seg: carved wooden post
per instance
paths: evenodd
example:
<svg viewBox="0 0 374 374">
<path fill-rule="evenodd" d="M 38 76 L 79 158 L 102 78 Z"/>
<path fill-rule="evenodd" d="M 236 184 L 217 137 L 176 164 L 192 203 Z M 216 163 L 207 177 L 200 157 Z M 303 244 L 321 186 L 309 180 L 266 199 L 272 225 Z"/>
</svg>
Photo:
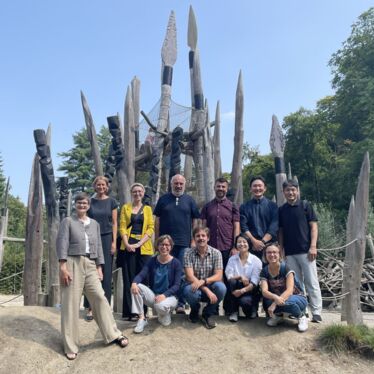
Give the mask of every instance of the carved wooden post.
<svg viewBox="0 0 374 374">
<path fill-rule="evenodd" d="M 95 127 L 91 113 L 86 99 L 82 91 L 81 92 L 81 100 L 84 113 L 88 139 L 90 143 L 91 147 L 91 153 L 94 163 L 96 176 L 103 175 L 103 170 L 99 147 L 98 145 Z"/>
<path fill-rule="evenodd" d="M 239 205 L 243 203 L 242 169 L 243 147 L 243 139 L 244 135 L 243 126 L 244 99 L 242 79 L 242 73 L 240 70 L 238 81 L 236 93 L 235 118 L 234 152 L 231 176 L 231 186 L 235 193 L 234 202 Z"/>
<path fill-rule="evenodd" d="M 130 187 L 135 181 L 135 144 L 136 138 L 135 133 L 134 110 L 131 91 L 130 87 L 128 87 L 126 95 L 124 113 L 124 131 L 123 135 L 124 153 L 124 158 L 123 163 L 124 171 L 126 176 L 125 181 L 124 179 L 125 184 L 118 187 L 125 189 L 126 197 L 127 202 L 131 201 Z"/>
<path fill-rule="evenodd" d="M 166 34 L 161 53 L 163 66 L 162 71 L 161 100 L 157 126 L 158 132 L 163 132 L 167 131 L 169 111 L 171 100 L 171 92 L 172 82 L 173 66 L 175 63 L 177 55 L 176 32 L 175 16 L 173 10 L 170 15 Z M 153 146 L 152 168 L 150 178 L 150 185 L 152 189 L 152 204 L 155 205 L 159 197 L 160 191 L 161 178 L 163 159 L 164 138 L 160 133 L 156 133 Z"/>
<path fill-rule="evenodd" d="M 9 187 L 10 186 L 9 182 L 10 180 L 8 176 L 8 178 L 6 188 L 4 192 L 3 206 L 1 210 L 0 219 L 0 273 L 1 271 L 2 266 L 4 251 L 4 243 L 3 239 L 7 234 L 7 213 L 8 211 L 7 206 Z"/>
<path fill-rule="evenodd" d="M 69 196 L 68 181 L 68 177 L 60 177 L 59 180 L 59 214 L 60 220 L 61 222 L 64 218 L 68 216 L 69 206 Z"/>
<path fill-rule="evenodd" d="M 272 117 L 272 126 L 270 138 L 270 145 L 271 149 L 274 159 L 275 168 L 276 184 L 276 197 L 277 205 L 280 206 L 284 204 L 285 198 L 283 194 L 283 190 L 282 186 L 283 182 L 287 179 L 285 168 L 284 157 L 284 153 L 285 143 L 283 133 L 277 118 L 274 114 Z"/>
<path fill-rule="evenodd" d="M 136 76 L 132 79 L 131 84 L 131 93 L 132 97 L 133 113 L 134 131 L 135 135 L 135 149 L 137 153 L 139 150 L 139 128 L 140 106 L 140 81 Z"/>
<path fill-rule="evenodd" d="M 354 215 L 353 224 L 349 230 L 353 233 L 352 237 L 357 240 L 351 248 L 347 249 L 347 256 L 349 256 L 347 263 L 344 267 L 344 271 L 343 275 L 346 279 L 349 294 L 346 297 L 345 303 L 346 309 L 346 318 L 348 324 L 358 325 L 363 323 L 360 299 L 361 278 L 362 274 L 363 264 L 365 256 L 366 234 L 367 227 L 369 200 L 369 189 L 370 167 L 369 155 L 366 151 L 360 172 L 358 184 L 356 191 Z"/>
<path fill-rule="evenodd" d="M 220 151 L 220 128 L 221 124 L 220 117 L 220 105 L 219 100 L 217 103 L 215 117 L 215 123 L 213 139 L 214 161 L 214 175 L 215 180 L 220 177 L 222 176 L 221 156 Z"/>
<path fill-rule="evenodd" d="M 191 5 L 189 9 L 188 32 L 187 39 L 187 43 L 190 48 L 189 55 L 190 84 L 191 92 L 191 106 L 194 107 L 194 86 L 193 77 L 194 57 L 195 51 L 197 44 L 197 35 L 198 37 L 196 20 L 192 6 Z M 186 185 L 191 188 L 192 184 L 192 163 L 193 159 L 191 155 L 186 155 L 185 158 L 184 172 L 184 176 L 186 180 Z M 194 125 L 191 116 L 189 131 L 192 132 L 194 128 Z"/>
<path fill-rule="evenodd" d="M 42 210 L 43 206 L 42 195 L 42 183 L 40 171 L 39 156 L 36 154 L 34 158 L 29 189 L 27 211 L 26 226 L 25 249 L 25 254 L 23 278 L 23 285 L 24 305 L 38 305 L 38 295 L 41 291 L 41 275 L 43 251 L 43 214 Z"/>
<path fill-rule="evenodd" d="M 59 291 L 59 275 L 58 262 L 56 250 L 56 242 L 59 220 L 56 196 L 56 189 L 53 166 L 50 154 L 50 149 L 46 141 L 45 130 L 34 130 L 34 137 L 40 162 L 43 185 L 47 215 L 48 231 L 48 281 L 48 305 L 53 306 L 59 303 L 60 298 Z"/>
<path fill-rule="evenodd" d="M 204 130 L 203 135 L 203 145 L 204 149 L 203 158 L 204 183 L 205 189 L 205 201 L 210 201 L 215 197 L 214 188 L 214 163 L 213 156 L 212 141 L 210 132 L 210 128 L 209 111 L 207 103 L 205 106 L 206 117 L 206 121 Z"/>
</svg>

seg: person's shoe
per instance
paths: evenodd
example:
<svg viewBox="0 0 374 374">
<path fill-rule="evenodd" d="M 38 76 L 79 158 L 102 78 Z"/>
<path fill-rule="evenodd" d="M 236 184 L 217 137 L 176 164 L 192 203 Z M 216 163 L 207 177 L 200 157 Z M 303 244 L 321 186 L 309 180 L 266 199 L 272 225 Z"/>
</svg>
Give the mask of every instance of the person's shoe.
<svg viewBox="0 0 374 374">
<path fill-rule="evenodd" d="M 282 316 L 276 315 L 274 315 L 274 316 L 268 319 L 266 324 L 271 327 L 275 327 L 276 326 L 283 320 Z"/>
<path fill-rule="evenodd" d="M 230 314 L 228 319 L 229 319 L 230 322 L 238 322 L 238 312 L 234 312 Z"/>
<path fill-rule="evenodd" d="M 93 314 L 91 309 L 87 309 L 86 315 L 85 317 L 85 321 L 90 322 L 93 320 Z"/>
<path fill-rule="evenodd" d="M 171 323 L 171 314 L 169 313 L 166 314 L 161 316 L 158 316 L 158 320 L 161 325 L 164 326 L 169 326 Z"/>
<path fill-rule="evenodd" d="M 185 309 L 185 307 L 183 306 L 178 306 L 176 309 L 176 314 L 186 314 Z"/>
<path fill-rule="evenodd" d="M 66 353 L 65 355 L 68 360 L 75 360 L 77 356 L 77 353 Z"/>
<path fill-rule="evenodd" d="M 134 329 L 134 333 L 141 333 L 145 330 L 143 329 L 148 325 L 148 321 L 145 319 L 139 319 L 137 323 L 137 324 Z"/>
<path fill-rule="evenodd" d="M 202 315 L 202 321 L 204 325 L 207 329 L 212 329 L 216 327 L 217 326 L 216 322 L 213 321 L 212 318 L 204 315 Z"/>
<path fill-rule="evenodd" d="M 313 314 L 312 318 L 312 322 L 315 323 L 321 323 L 322 321 L 322 319 L 320 315 L 314 314 Z"/>
<path fill-rule="evenodd" d="M 192 310 L 188 316 L 189 321 L 192 323 L 197 323 L 199 321 L 199 317 L 198 312 L 194 312 Z"/>
<path fill-rule="evenodd" d="M 303 332 L 307 331 L 308 327 L 308 320 L 306 316 L 304 314 L 303 316 L 299 318 L 298 323 L 298 330 L 299 332 Z"/>
<path fill-rule="evenodd" d="M 250 319 L 254 319 L 258 317 L 258 314 L 256 310 L 255 310 L 251 311 L 251 312 L 249 316 Z"/>
</svg>

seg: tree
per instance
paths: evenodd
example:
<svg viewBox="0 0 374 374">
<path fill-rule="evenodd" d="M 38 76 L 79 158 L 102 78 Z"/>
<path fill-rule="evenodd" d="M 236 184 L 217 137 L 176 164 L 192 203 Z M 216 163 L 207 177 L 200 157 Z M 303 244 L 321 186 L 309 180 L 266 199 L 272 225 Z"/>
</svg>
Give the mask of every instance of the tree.
<svg viewBox="0 0 374 374">
<path fill-rule="evenodd" d="M 94 165 L 91 156 L 91 151 L 90 144 L 88 140 L 85 127 L 73 135 L 74 147 L 68 151 L 59 153 L 59 156 L 65 159 L 62 163 L 58 170 L 60 171 L 64 171 L 69 180 L 69 186 L 73 193 L 81 191 L 92 192 L 92 182 L 95 177 Z M 102 126 L 97 137 L 101 155 L 103 162 L 104 163 L 108 153 L 111 141 L 111 136 L 108 129 L 106 127 Z"/>
</svg>

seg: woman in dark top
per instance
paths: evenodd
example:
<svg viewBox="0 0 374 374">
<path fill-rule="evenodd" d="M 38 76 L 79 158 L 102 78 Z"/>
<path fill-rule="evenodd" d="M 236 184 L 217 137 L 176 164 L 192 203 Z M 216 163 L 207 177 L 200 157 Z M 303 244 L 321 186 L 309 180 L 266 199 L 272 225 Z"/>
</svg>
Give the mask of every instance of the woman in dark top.
<svg viewBox="0 0 374 374">
<path fill-rule="evenodd" d="M 132 301 L 131 300 L 131 284 L 136 274 L 139 273 L 145 264 L 154 253 L 151 239 L 154 232 L 154 223 L 152 210 L 150 206 L 143 204 L 142 200 L 144 196 L 145 190 L 143 185 L 139 183 L 134 183 L 130 188 L 132 198 L 132 202 L 122 205 L 120 217 L 120 233 L 122 241 L 120 250 L 117 255 L 117 266 L 122 267 L 123 283 L 123 305 L 122 316 L 130 320 L 137 319 L 137 315 L 134 315 L 131 310 Z"/>
<path fill-rule="evenodd" d="M 91 200 L 90 208 L 87 213 L 88 217 L 95 219 L 100 224 L 100 231 L 105 263 L 103 267 L 103 276 L 102 285 L 107 299 L 110 305 L 111 303 L 112 287 L 112 270 L 113 256 L 116 251 L 117 223 L 117 212 L 118 204 L 115 199 L 114 199 L 108 195 L 109 187 L 109 182 L 107 178 L 103 176 L 99 176 L 94 179 L 93 185 L 96 195 Z M 87 298 L 84 299 L 84 305 L 87 309 L 86 320 L 90 321 L 93 319 L 91 310 Z"/>
<path fill-rule="evenodd" d="M 263 305 L 269 316 L 267 323 L 268 326 L 277 326 L 283 319 L 285 313 L 298 319 L 298 331 L 303 332 L 308 329 L 308 320 L 305 315 L 305 311 L 307 306 L 307 300 L 301 290 L 294 271 L 288 268 L 282 260 L 280 249 L 277 244 L 270 244 L 265 248 L 264 257 L 267 264 L 263 269 L 260 275 L 260 285 L 263 297 Z"/>
<path fill-rule="evenodd" d="M 171 314 L 177 305 L 177 293 L 180 286 L 182 270 L 182 265 L 177 259 L 170 255 L 173 245 L 173 239 L 168 235 L 162 235 L 157 240 L 155 245 L 159 253 L 158 255 L 151 258 L 143 268 L 139 274 L 135 277 L 131 286 L 132 298 L 132 312 L 139 315 L 138 321 L 134 331 L 136 333 L 142 333 L 148 322 L 143 312 L 144 304 L 153 308 L 157 315 L 161 325 L 166 326 L 170 325 L 171 321 Z M 141 282 L 148 278 L 149 280 L 149 288 Z"/>
</svg>

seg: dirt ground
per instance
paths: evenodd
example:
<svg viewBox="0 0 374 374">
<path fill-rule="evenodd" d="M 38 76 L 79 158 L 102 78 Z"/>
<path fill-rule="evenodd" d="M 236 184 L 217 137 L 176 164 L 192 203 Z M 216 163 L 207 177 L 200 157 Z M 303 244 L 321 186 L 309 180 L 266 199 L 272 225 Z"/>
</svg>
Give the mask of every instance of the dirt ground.
<svg viewBox="0 0 374 374">
<path fill-rule="evenodd" d="M 242 319 L 236 324 L 231 323 L 224 317 L 216 317 L 218 325 L 214 330 L 208 330 L 201 324 L 192 324 L 188 322 L 186 316 L 174 315 L 172 325 L 166 328 L 159 325 L 153 317 L 143 334 L 137 335 L 132 332 L 135 323 L 121 320 L 120 316 L 116 316 L 117 324 L 130 339 L 130 345 L 124 350 L 115 345 L 104 346 L 100 333 L 95 322 L 86 322 L 81 315 L 80 328 L 81 349 L 76 361 L 68 361 L 63 354 L 60 333 L 60 312 L 55 308 L 12 306 L 0 306 L 0 373 L 93 373 L 97 374 L 102 373 L 189 373 L 289 373 L 373 373 L 373 362 L 351 355 L 338 358 L 320 352 L 315 343 L 316 336 L 324 326 L 338 319 L 338 315 L 324 314 L 324 324 L 311 324 L 307 333 L 298 333 L 295 326 L 288 324 L 273 328 L 265 326 L 265 317 L 250 321 Z M 370 316 L 369 325 L 374 322 Z"/>
</svg>

